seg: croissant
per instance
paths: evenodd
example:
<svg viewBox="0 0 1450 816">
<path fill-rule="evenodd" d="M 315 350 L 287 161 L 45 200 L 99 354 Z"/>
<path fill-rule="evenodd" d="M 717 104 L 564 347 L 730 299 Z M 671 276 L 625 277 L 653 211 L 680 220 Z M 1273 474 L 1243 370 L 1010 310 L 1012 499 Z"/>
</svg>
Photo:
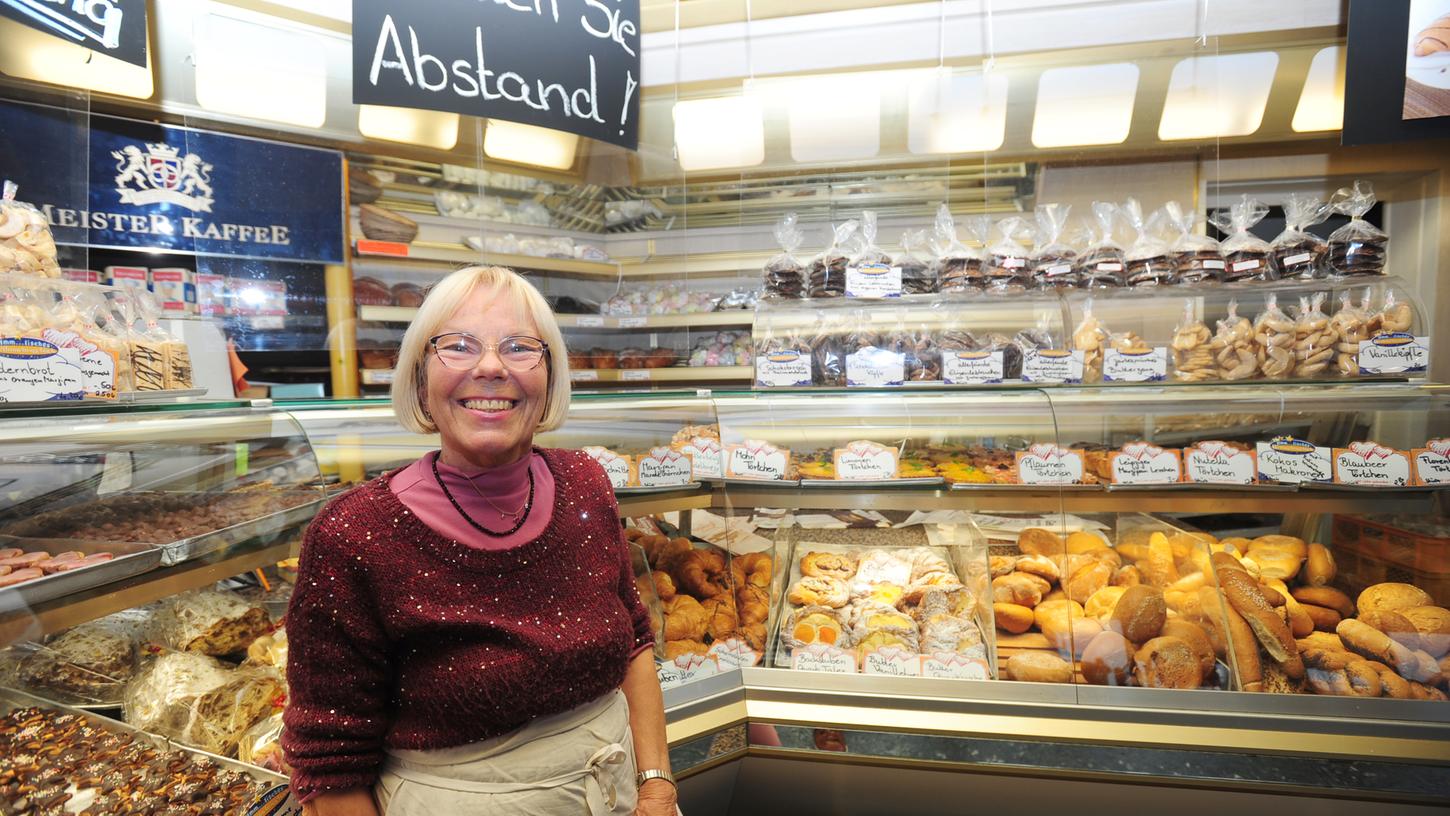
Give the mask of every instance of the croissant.
<svg viewBox="0 0 1450 816">
<path fill-rule="evenodd" d="M 652 562 L 654 568 L 674 572 L 676 564 L 682 559 L 688 556 L 694 550 L 688 539 L 681 537 L 666 540 L 656 549 L 654 558 Z"/>
<path fill-rule="evenodd" d="M 664 617 L 664 637 L 665 641 L 686 640 L 703 641 L 709 619 L 709 615 L 701 604 L 693 598 L 686 595 L 678 595 L 663 605 Z"/>
<path fill-rule="evenodd" d="M 652 573 L 652 577 L 656 593 L 661 603 L 666 602 L 674 598 L 677 592 L 673 578 L 668 573 L 657 570 Z"/>
<path fill-rule="evenodd" d="M 1426 56 L 1444 51 L 1450 51 L 1450 15 L 1444 15 L 1434 21 L 1417 35 L 1414 52 L 1416 56 Z"/>
<path fill-rule="evenodd" d="M 703 642 L 696 640 L 684 639 L 680 640 L 666 641 L 664 648 L 666 660 L 671 660 L 683 654 L 693 654 L 704 655 L 708 653 L 708 648 Z"/>
<path fill-rule="evenodd" d="M 769 612 L 768 589 L 748 585 L 737 590 L 737 611 L 742 625 L 748 625 L 766 622 Z"/>
<path fill-rule="evenodd" d="M 738 633 L 756 652 L 764 652 L 766 639 L 766 625 L 762 622 L 756 623 L 742 624 Z"/>
<path fill-rule="evenodd" d="M 673 562 L 669 570 L 677 580 L 677 587 L 701 599 L 713 598 L 719 595 L 729 593 L 729 580 L 724 553 L 719 550 L 711 548 L 694 550 L 680 556 Z"/>
<path fill-rule="evenodd" d="M 701 604 L 707 616 L 706 633 L 714 640 L 723 640 L 727 637 L 734 634 L 739 627 L 739 621 L 733 600 L 727 595 L 709 598 Z"/>
</svg>

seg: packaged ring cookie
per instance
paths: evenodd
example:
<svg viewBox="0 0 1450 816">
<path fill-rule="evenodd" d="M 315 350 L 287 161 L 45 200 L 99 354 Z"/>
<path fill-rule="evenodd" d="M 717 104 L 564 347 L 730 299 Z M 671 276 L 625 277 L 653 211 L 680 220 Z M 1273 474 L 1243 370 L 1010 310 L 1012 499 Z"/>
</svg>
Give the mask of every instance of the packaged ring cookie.
<svg viewBox="0 0 1450 816">
<path fill-rule="evenodd" d="M 1266 297 L 1265 309 L 1254 321 L 1256 352 L 1260 370 L 1266 379 L 1287 379 L 1292 373 L 1294 366 L 1294 355 L 1293 348 L 1296 338 L 1296 323 L 1285 314 L 1278 305 L 1276 294 L 1271 293 Z"/>
<path fill-rule="evenodd" d="M 1322 307 L 1326 294 L 1321 292 L 1311 297 L 1301 298 L 1299 315 L 1296 321 L 1294 350 L 1295 364 L 1292 375 L 1296 378 L 1315 378 L 1321 376 L 1329 366 L 1337 344 L 1337 335 Z"/>
<path fill-rule="evenodd" d="M 1216 330 L 1210 346 L 1213 351 L 1220 379 L 1234 381 L 1253 378 L 1259 371 L 1259 359 L 1254 326 L 1248 319 L 1237 314 L 1237 301 L 1230 301 L 1226 318 L 1217 321 Z"/>
<path fill-rule="evenodd" d="M 1218 241 L 1209 235 L 1196 231 L 1203 219 L 1189 208 L 1176 201 L 1170 201 L 1164 207 L 1165 219 L 1175 236 L 1170 246 L 1170 257 L 1173 261 L 1177 282 L 1185 284 L 1220 281 L 1223 276 L 1225 265 Z"/>
<path fill-rule="evenodd" d="M 1037 288 L 1073 288 L 1077 286 L 1076 270 L 1078 253 L 1066 242 L 1065 231 L 1071 208 L 1068 204 L 1052 203 L 1038 206 L 1035 212 L 1036 228 L 1036 245 L 1031 258 L 1032 277 Z"/>
<path fill-rule="evenodd" d="M 935 269 L 939 291 L 948 292 L 979 291 L 983 286 L 983 258 L 980 249 L 970 249 L 958 239 L 953 218 L 947 205 L 943 203 L 938 209 L 931 243 L 936 254 Z M 965 227 L 971 235 L 976 236 L 979 247 L 984 246 L 991 227 L 990 216 L 975 216 L 965 221 Z"/>
<path fill-rule="evenodd" d="M 794 253 L 802 244 L 804 235 L 797 225 L 797 214 L 792 212 L 786 214 L 775 227 L 775 236 L 782 251 L 767 262 L 763 270 L 764 297 L 771 299 L 798 299 L 804 296 L 805 268 Z"/>
<path fill-rule="evenodd" d="M 1169 262 L 1167 245 L 1156 233 L 1162 222 L 1161 212 L 1146 217 L 1139 201 L 1129 198 L 1119 210 L 1136 234 L 1136 238 L 1125 252 L 1126 260 L 1125 279 L 1127 286 L 1136 287 L 1166 285 L 1175 282 L 1174 266 Z"/>
<path fill-rule="evenodd" d="M 1183 313 L 1171 341 L 1174 365 L 1174 379 L 1183 382 L 1195 382 L 1216 379 L 1218 374 L 1216 362 L 1211 344 L 1212 333 L 1206 324 L 1197 317 L 1194 299 L 1186 299 Z"/>
</svg>

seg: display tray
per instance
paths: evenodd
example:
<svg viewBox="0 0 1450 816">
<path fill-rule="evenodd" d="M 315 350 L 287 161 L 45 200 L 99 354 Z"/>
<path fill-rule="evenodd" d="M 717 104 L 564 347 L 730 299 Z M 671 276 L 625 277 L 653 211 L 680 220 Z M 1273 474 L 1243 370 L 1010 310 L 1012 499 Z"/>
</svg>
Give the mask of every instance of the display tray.
<svg viewBox="0 0 1450 816">
<path fill-rule="evenodd" d="M 614 493 L 618 496 L 650 495 L 678 491 L 699 489 L 702 485 L 698 480 L 682 484 L 652 487 L 634 486 L 619 488 L 615 488 Z"/>
<path fill-rule="evenodd" d="M 913 477 L 907 478 L 873 480 L 801 479 L 798 484 L 804 488 L 901 488 L 931 486 L 939 486 L 946 483 L 944 477 Z"/>
<path fill-rule="evenodd" d="M 1070 492 L 1101 491 L 1105 488 L 1102 484 L 1035 485 L 1015 483 L 953 483 L 950 488 L 954 490 L 971 491 L 975 490 L 1002 491 L 1029 491 L 1058 490 Z"/>
<path fill-rule="evenodd" d="M 1273 492 L 1297 492 L 1297 485 L 1284 483 L 1261 483 L 1257 482 L 1245 484 L 1194 482 L 1183 482 L 1170 485 L 1152 486 L 1142 486 L 1147 487 L 1170 488 L 1177 490 L 1192 491 L 1208 491 L 1247 490 Z M 1138 486 L 1114 486 L 1113 490 L 1127 490 Z"/>
<path fill-rule="evenodd" d="M 46 647 L 32 641 L 13 645 L 0 652 L 0 690 L 12 690 L 44 699 L 51 703 L 88 711 L 110 712 L 122 709 L 125 682 L 106 684 L 108 693 L 99 695 L 94 699 L 82 699 L 63 690 L 34 687 L 23 679 L 20 667 L 30 656 Z"/>
<path fill-rule="evenodd" d="M 269 533 L 278 532 L 312 518 L 327 499 L 328 495 L 319 495 L 317 498 L 276 512 L 207 533 L 178 540 L 162 546 L 162 564 L 169 566 L 223 550 L 230 546 Z"/>
<path fill-rule="evenodd" d="M 1356 492 L 1393 491 L 1397 493 L 1434 491 L 1450 485 L 1374 485 L 1352 484 L 1317 482 L 1305 482 L 1295 486 L 1299 489 L 1314 491 L 1336 491 Z"/>
<path fill-rule="evenodd" d="M 718 481 L 725 485 L 740 485 L 756 487 L 762 486 L 767 487 L 796 488 L 800 486 L 800 480 L 789 480 L 755 479 L 732 477 L 728 477 Z"/>
<path fill-rule="evenodd" d="M 10 587 L 0 588 L 0 607 L 31 606 L 53 600 L 152 570 L 162 563 L 163 555 L 161 548 L 154 544 L 131 542 L 111 542 L 57 538 L 24 537 L 0 534 L 0 548 L 19 548 L 28 552 L 42 550 L 56 554 L 68 551 L 79 551 L 88 555 L 103 552 L 115 553 L 115 558 L 89 567 L 48 575 Z"/>
<path fill-rule="evenodd" d="M 128 402 L 163 402 L 174 399 L 202 396 L 207 393 L 207 388 L 191 388 L 186 389 L 135 391 L 118 391 L 117 396 L 117 401 Z"/>
</svg>

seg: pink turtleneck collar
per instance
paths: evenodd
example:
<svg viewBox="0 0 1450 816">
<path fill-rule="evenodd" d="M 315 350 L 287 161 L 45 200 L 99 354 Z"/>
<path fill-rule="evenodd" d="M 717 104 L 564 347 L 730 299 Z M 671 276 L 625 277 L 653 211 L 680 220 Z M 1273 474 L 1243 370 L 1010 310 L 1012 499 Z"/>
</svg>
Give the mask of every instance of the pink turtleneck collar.
<svg viewBox="0 0 1450 816">
<path fill-rule="evenodd" d="M 389 482 L 391 492 L 423 522 L 443 536 L 482 550 L 506 550 L 528 542 L 540 536 L 551 520 L 555 495 L 555 480 L 544 459 L 537 451 L 531 450 L 530 454 L 512 463 L 485 470 L 461 469 L 438 462 L 438 472 L 453 497 L 468 515 L 488 530 L 502 532 L 517 523 L 517 517 L 502 516 L 492 505 L 511 511 L 520 508 L 526 501 L 529 489 L 528 474 L 532 472 L 534 480 L 534 498 L 526 521 L 516 533 L 501 537 L 487 536 L 477 530 L 462 517 L 438 485 L 431 468 L 439 452 L 430 452 L 394 475 Z"/>
</svg>

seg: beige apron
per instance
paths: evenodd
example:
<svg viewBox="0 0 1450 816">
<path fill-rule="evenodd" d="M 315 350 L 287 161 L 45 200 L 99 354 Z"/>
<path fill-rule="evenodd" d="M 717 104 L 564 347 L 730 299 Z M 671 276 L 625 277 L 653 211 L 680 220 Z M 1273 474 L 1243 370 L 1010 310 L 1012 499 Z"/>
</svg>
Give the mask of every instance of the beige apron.
<svg viewBox="0 0 1450 816">
<path fill-rule="evenodd" d="M 453 748 L 426 751 L 390 750 L 374 789 L 380 812 L 386 816 L 494 816 L 607 816 L 611 814 L 632 814 L 636 806 L 635 763 L 627 704 L 623 691 L 617 690 L 581 707 L 530 723 L 510 734 Z"/>
</svg>

